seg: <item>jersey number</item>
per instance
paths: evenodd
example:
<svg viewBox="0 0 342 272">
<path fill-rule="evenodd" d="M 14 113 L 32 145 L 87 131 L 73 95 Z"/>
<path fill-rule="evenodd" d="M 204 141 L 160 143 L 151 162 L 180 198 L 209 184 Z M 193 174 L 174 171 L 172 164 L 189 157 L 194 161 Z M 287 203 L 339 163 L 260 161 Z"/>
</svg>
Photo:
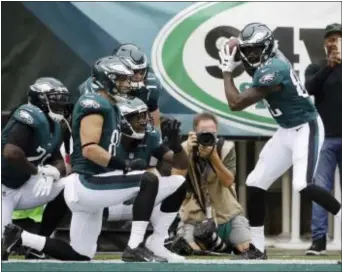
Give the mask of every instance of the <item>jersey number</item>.
<svg viewBox="0 0 342 272">
<path fill-rule="evenodd" d="M 264 103 L 268 108 L 270 112 L 273 117 L 277 117 L 281 115 L 282 115 L 282 111 L 280 109 L 276 108 L 277 109 L 272 109 L 266 99 L 264 99 Z"/>
<path fill-rule="evenodd" d="M 31 162 L 32 161 L 34 161 L 41 160 L 40 164 L 43 165 L 43 164 L 47 158 L 48 158 L 52 155 L 49 153 L 47 155 L 47 153 L 46 149 L 45 149 L 40 146 L 38 146 L 38 148 L 36 150 L 37 153 L 41 153 L 37 156 L 33 157 L 28 157 L 27 160 Z"/>
<path fill-rule="evenodd" d="M 111 155 L 114 156 L 116 155 L 116 147 L 118 146 L 120 139 L 120 134 L 118 130 L 114 130 L 111 136 L 110 144 L 109 146 L 109 150 L 108 150 Z"/>
<path fill-rule="evenodd" d="M 305 88 L 301 83 L 298 77 L 295 73 L 293 69 L 291 69 L 290 72 L 290 77 L 292 81 L 292 83 L 296 88 L 296 90 L 299 96 L 306 97 L 310 96 L 309 95 Z"/>
</svg>

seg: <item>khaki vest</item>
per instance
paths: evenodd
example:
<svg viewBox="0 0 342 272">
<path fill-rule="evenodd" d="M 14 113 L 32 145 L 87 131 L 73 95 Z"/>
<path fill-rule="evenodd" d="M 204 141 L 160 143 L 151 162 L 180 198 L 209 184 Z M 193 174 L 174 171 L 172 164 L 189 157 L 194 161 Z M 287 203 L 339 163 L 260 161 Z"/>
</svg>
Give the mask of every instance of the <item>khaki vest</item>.
<svg viewBox="0 0 342 272">
<path fill-rule="evenodd" d="M 236 216 L 236 215 L 243 214 L 243 210 L 237 199 L 234 183 L 230 188 L 224 187 L 218 179 L 214 171 L 210 167 L 207 180 L 201 187 L 202 191 L 208 186 L 209 197 L 210 199 L 213 211 L 212 210 L 213 217 L 216 223 L 219 224 L 225 223 Z M 180 217 L 184 223 L 194 224 L 202 221 L 207 218 L 198 204 L 198 203 L 192 192 L 188 192 L 180 210 Z M 225 141 L 221 151 L 221 157 L 225 166 L 235 175 L 236 169 L 236 159 L 234 143 L 230 141 Z M 191 156 L 186 149 L 186 141 L 181 144 L 186 151 Z M 192 171 L 190 166 L 188 171 Z M 192 159 L 189 163 L 193 164 Z"/>
</svg>

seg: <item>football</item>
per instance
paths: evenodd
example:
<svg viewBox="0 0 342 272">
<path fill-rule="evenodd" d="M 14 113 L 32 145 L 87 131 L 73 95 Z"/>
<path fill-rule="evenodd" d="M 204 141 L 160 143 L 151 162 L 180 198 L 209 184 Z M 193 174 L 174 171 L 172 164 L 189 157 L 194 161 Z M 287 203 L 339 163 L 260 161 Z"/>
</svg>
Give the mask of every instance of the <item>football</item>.
<svg viewBox="0 0 342 272">
<path fill-rule="evenodd" d="M 231 39 L 227 41 L 227 43 L 229 46 L 230 52 L 232 52 L 234 48 L 234 47 L 238 46 L 239 42 L 239 40 L 238 39 L 233 37 L 232 39 L 231 37 Z M 241 60 L 241 56 L 239 50 L 237 50 L 234 60 L 236 61 L 240 61 Z"/>
</svg>

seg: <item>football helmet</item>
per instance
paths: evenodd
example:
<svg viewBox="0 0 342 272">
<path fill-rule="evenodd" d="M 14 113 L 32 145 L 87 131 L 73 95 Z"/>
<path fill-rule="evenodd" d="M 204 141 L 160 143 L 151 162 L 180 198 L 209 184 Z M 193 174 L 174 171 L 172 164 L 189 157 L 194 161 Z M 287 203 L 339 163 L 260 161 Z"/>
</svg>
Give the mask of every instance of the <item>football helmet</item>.
<svg viewBox="0 0 342 272">
<path fill-rule="evenodd" d="M 141 51 L 136 45 L 132 44 L 124 44 L 119 47 L 115 53 L 115 55 L 124 58 L 129 64 L 134 73 L 134 75 L 131 82 L 132 89 L 139 89 L 145 86 L 144 81 L 146 78 L 148 70 L 147 58 L 146 54 Z"/>
<path fill-rule="evenodd" d="M 271 57 L 272 57 L 277 48 L 275 41 L 274 36 L 272 32 L 266 25 L 259 23 L 250 23 L 241 30 L 239 37 L 239 49 L 243 63 L 249 67 L 256 68 L 267 61 Z"/>
<path fill-rule="evenodd" d="M 104 90 L 108 92 L 112 96 L 116 95 L 120 93 L 125 93 L 129 92 L 131 88 L 130 83 L 131 77 L 133 76 L 133 72 L 125 59 L 117 56 L 106 56 L 96 61 L 92 68 L 92 72 L 93 84 L 97 85 L 99 90 Z"/>
<path fill-rule="evenodd" d="M 47 113 L 50 118 L 57 122 L 64 120 L 70 115 L 71 111 L 70 93 L 63 83 L 56 79 L 51 77 L 43 77 L 37 79 L 33 84 L 29 86 L 28 95 L 28 102 L 33 105 L 37 106 L 39 108 L 44 112 Z"/>
<path fill-rule="evenodd" d="M 117 103 L 121 113 L 122 118 L 121 127 L 121 133 L 127 137 L 139 140 L 144 139 L 147 128 L 148 123 L 150 122 L 147 105 L 141 100 L 139 98 L 127 96 L 125 97 L 121 96 Z"/>
</svg>

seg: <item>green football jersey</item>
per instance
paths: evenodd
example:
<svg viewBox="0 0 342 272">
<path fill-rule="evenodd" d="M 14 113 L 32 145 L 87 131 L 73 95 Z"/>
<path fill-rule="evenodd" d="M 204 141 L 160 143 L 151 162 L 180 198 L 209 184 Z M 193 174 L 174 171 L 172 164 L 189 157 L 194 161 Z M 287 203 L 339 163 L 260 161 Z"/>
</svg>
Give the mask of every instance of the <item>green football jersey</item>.
<svg viewBox="0 0 342 272">
<path fill-rule="evenodd" d="M 30 147 L 30 150 L 24 150 L 28 160 L 36 166 L 44 164 L 44 161 L 52 155 L 60 146 L 63 140 L 61 126 L 58 122 L 53 122 L 53 133 L 51 130 L 49 121 L 45 113 L 35 106 L 30 104 L 25 104 L 17 108 L 9 120 L 2 132 L 1 139 L 2 150 L 7 142 L 8 136 L 12 128 L 16 122 L 29 126 L 34 130 L 35 140 Z M 20 188 L 31 176 L 21 172 L 15 167 L 14 167 L 1 155 L 2 161 L 1 169 L 2 183 L 6 186 L 12 188 Z"/>
<path fill-rule="evenodd" d="M 307 91 L 298 78 L 290 63 L 279 50 L 276 55 L 258 68 L 253 77 L 253 87 L 261 87 L 282 85 L 282 89 L 279 91 L 272 92 L 265 97 L 264 101 L 271 114 L 280 126 L 284 128 L 292 128 L 308 122 L 316 118 L 318 114 L 314 105 L 310 99 Z"/>
<path fill-rule="evenodd" d="M 150 112 L 152 112 L 158 109 L 158 101 L 160 93 L 161 87 L 160 83 L 159 82 L 156 78 L 153 73 L 149 72 L 147 79 L 145 81 L 145 87 L 143 87 L 137 90 L 133 90 L 130 94 L 140 99 L 147 105 Z M 93 93 L 97 91 L 99 88 L 97 85 L 92 82 L 92 78 L 90 76 L 88 79 L 79 86 L 79 91 L 81 95 L 89 93 Z"/>
<path fill-rule="evenodd" d="M 143 159 L 146 163 L 148 167 L 149 166 L 154 167 L 155 166 L 153 162 L 151 162 L 152 156 L 154 151 L 162 144 L 161 142 L 161 138 L 159 132 L 156 130 L 149 130 L 148 132 L 147 130 L 145 137 L 139 144 L 135 146 L 130 149 L 125 148 L 122 142 L 121 142 L 117 148 L 116 153 L 120 158 L 127 160 L 139 159 Z"/>
<path fill-rule="evenodd" d="M 94 175 L 114 170 L 98 165 L 82 156 L 82 146 L 80 136 L 80 127 L 82 118 L 90 114 L 101 114 L 104 119 L 102 130 L 102 134 L 98 145 L 107 150 L 113 155 L 115 155 L 116 146 L 120 140 L 120 125 L 121 119 L 118 107 L 112 104 L 108 100 L 97 93 L 89 93 L 81 96 L 74 107 L 72 125 L 73 148 L 73 152 L 71 155 L 71 163 L 73 172 L 85 175 Z"/>
</svg>

